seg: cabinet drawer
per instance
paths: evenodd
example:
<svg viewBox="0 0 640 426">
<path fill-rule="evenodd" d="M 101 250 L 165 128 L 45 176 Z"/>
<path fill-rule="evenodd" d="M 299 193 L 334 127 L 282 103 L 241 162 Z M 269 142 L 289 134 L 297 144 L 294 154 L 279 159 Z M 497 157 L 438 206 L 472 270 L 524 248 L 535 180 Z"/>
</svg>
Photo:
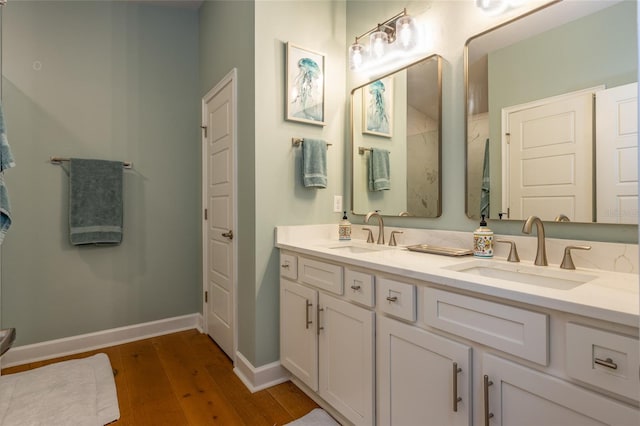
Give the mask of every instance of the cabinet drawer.
<svg viewBox="0 0 640 426">
<path fill-rule="evenodd" d="M 293 255 L 280 252 L 280 270 L 281 276 L 294 280 L 298 279 L 297 278 L 297 257 Z"/>
<path fill-rule="evenodd" d="M 637 400 L 640 394 L 640 379 L 637 372 L 640 366 L 639 351 L 639 339 L 572 323 L 567 323 L 566 328 L 566 371 L 569 376 L 609 391 Z"/>
<path fill-rule="evenodd" d="M 392 316 L 412 322 L 416 320 L 416 289 L 414 285 L 384 278 L 378 278 L 376 286 L 378 305 L 381 311 Z"/>
<path fill-rule="evenodd" d="M 429 325 L 495 348 L 500 350 L 543 365 L 548 365 L 548 316 L 523 309 L 427 287 L 424 292 L 424 322 Z"/>
<path fill-rule="evenodd" d="M 355 271 L 349 269 L 345 269 L 345 296 L 350 300 L 368 307 L 375 307 L 374 286 L 374 277 L 373 275 Z"/>
<path fill-rule="evenodd" d="M 314 286 L 339 295 L 343 295 L 343 270 L 341 266 L 335 265 L 300 257 L 298 260 L 298 268 L 299 280 L 306 284 Z"/>
</svg>

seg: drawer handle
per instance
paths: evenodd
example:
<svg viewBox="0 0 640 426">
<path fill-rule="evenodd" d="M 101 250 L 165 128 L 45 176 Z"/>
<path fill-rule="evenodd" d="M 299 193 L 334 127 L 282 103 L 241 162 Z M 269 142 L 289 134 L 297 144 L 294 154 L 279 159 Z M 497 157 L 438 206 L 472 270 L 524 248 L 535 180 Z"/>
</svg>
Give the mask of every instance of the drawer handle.
<svg viewBox="0 0 640 426">
<path fill-rule="evenodd" d="M 619 366 L 610 358 L 605 359 L 607 360 L 598 359 L 600 358 L 595 358 L 594 361 L 595 363 L 603 366 L 608 368 L 616 370 Z"/>
<path fill-rule="evenodd" d="M 389 302 L 396 302 L 398 300 L 397 296 L 390 296 L 386 298 Z"/>
<path fill-rule="evenodd" d="M 288 269 L 290 266 L 289 264 L 282 264 L 281 267 L 284 268 Z"/>
<path fill-rule="evenodd" d="M 485 426 L 490 426 L 490 418 L 494 417 L 493 413 L 489 412 L 489 386 L 493 385 L 493 382 L 489 380 L 488 375 L 484 375 L 483 383 L 484 403 L 484 422 Z"/>
<path fill-rule="evenodd" d="M 310 319 L 310 313 L 309 308 L 313 307 L 312 306 L 312 303 L 308 300 L 306 300 L 306 329 L 309 329 L 309 327 L 312 323 L 312 321 Z"/>
<path fill-rule="evenodd" d="M 453 398 L 453 411 L 456 412 L 458 411 L 458 403 L 462 401 L 462 398 L 458 396 L 458 375 L 463 369 L 459 368 L 457 362 L 453 362 L 452 375 L 453 390 L 452 394 Z"/>
<path fill-rule="evenodd" d="M 320 326 L 320 316 L 322 311 L 324 311 L 324 308 L 322 308 L 318 307 L 317 312 L 317 334 L 320 335 L 321 330 L 322 330 L 325 328 Z"/>
<path fill-rule="evenodd" d="M 355 291 L 359 291 L 361 288 L 361 286 L 359 285 L 352 285 L 350 288 Z"/>
</svg>

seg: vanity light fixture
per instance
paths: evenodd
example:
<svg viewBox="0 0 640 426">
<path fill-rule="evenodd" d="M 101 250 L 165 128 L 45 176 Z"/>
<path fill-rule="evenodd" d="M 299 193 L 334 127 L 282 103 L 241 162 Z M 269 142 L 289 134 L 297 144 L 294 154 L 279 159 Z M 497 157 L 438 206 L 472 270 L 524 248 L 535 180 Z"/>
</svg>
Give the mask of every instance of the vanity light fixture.
<svg viewBox="0 0 640 426">
<path fill-rule="evenodd" d="M 366 62 L 378 61 L 389 55 L 389 53 L 398 50 L 411 50 L 417 43 L 417 34 L 415 20 L 407 14 L 406 9 L 403 9 L 403 11 L 381 23 L 359 36 L 355 37 L 355 41 L 349 48 L 349 62 L 351 70 L 360 70 Z M 361 44 L 361 40 L 369 35 L 369 42 L 368 46 Z"/>
</svg>

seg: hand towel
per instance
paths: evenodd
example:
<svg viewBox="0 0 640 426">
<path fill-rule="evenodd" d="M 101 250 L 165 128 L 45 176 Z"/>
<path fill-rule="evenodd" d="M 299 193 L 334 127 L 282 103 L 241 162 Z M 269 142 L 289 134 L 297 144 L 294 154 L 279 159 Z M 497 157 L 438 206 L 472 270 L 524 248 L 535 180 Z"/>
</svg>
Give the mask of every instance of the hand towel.
<svg viewBox="0 0 640 426">
<path fill-rule="evenodd" d="M 1 245 L 12 222 L 8 192 L 4 180 L 4 171 L 15 166 L 15 162 L 7 139 L 2 106 L 0 104 L 0 243 Z"/>
<path fill-rule="evenodd" d="M 70 201 L 69 219 L 70 227 L 70 240 L 72 245 L 95 244 L 119 244 L 122 239 L 123 209 L 123 162 L 83 159 L 71 159 L 69 171 L 70 189 L 69 197 Z"/>
<path fill-rule="evenodd" d="M 490 158 L 489 139 L 487 139 L 485 145 L 483 164 L 482 178 L 481 187 L 480 210 L 480 214 L 486 216 L 484 217 L 489 218 L 490 208 Z"/>
<path fill-rule="evenodd" d="M 303 183 L 305 187 L 327 188 L 327 144 L 324 140 L 310 139 L 305 138 L 302 145 L 303 168 Z"/>
<path fill-rule="evenodd" d="M 369 191 L 373 191 L 390 190 L 390 167 L 389 156 L 390 152 L 386 150 L 375 148 L 371 148 L 368 161 L 368 176 L 369 184 L 368 182 Z"/>
</svg>

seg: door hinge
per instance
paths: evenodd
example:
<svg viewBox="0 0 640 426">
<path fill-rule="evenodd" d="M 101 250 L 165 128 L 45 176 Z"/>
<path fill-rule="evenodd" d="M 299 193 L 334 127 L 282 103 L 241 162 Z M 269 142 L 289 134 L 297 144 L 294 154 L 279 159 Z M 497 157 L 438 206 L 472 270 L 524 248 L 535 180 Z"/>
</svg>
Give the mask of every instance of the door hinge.
<svg viewBox="0 0 640 426">
<path fill-rule="evenodd" d="M 205 299 L 205 303 L 208 303 L 208 291 L 205 291 L 204 298 Z"/>
<path fill-rule="evenodd" d="M 207 138 L 207 126 L 202 126 L 201 124 L 200 128 L 204 130 L 204 138 Z"/>
<path fill-rule="evenodd" d="M 510 144 L 510 133 L 505 133 L 506 139 L 506 143 L 509 144 Z"/>
<path fill-rule="evenodd" d="M 208 220 L 208 209 L 205 208 L 204 211 L 204 220 Z"/>
</svg>

